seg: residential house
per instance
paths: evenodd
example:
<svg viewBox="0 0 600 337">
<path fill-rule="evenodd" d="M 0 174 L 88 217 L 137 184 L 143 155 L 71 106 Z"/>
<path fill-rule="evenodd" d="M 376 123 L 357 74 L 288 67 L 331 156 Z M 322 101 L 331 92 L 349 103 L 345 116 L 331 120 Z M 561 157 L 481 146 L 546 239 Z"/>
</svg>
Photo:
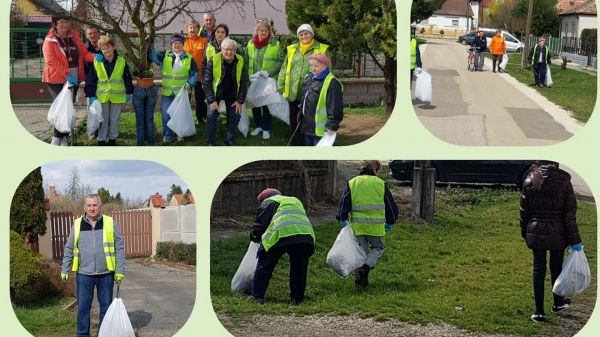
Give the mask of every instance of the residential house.
<svg viewBox="0 0 600 337">
<path fill-rule="evenodd" d="M 576 39 L 581 37 L 581 32 L 585 29 L 597 29 L 597 9 L 595 0 L 559 0 L 556 6 L 560 19 L 561 24 L 559 36 L 562 38 L 574 38 Z"/>
<path fill-rule="evenodd" d="M 65 12 L 65 9 L 54 0 L 15 0 L 15 5 L 21 9 L 27 17 L 27 27 L 36 27 L 40 28 L 45 27 L 49 27 L 51 23 L 52 13 L 61 12 Z"/>
<path fill-rule="evenodd" d="M 171 198 L 168 204 L 170 206 L 178 206 L 190 204 L 195 204 L 194 199 L 192 194 L 186 194 L 188 195 L 180 194 L 174 194 Z"/>
<path fill-rule="evenodd" d="M 448 32 L 463 33 L 472 30 L 478 26 L 480 11 L 480 0 L 473 1 L 457 0 L 447 0 L 440 9 L 433 13 L 433 15 L 427 19 L 422 21 L 417 24 L 417 28 L 427 28 L 430 32 L 443 30 L 447 36 Z"/>
</svg>

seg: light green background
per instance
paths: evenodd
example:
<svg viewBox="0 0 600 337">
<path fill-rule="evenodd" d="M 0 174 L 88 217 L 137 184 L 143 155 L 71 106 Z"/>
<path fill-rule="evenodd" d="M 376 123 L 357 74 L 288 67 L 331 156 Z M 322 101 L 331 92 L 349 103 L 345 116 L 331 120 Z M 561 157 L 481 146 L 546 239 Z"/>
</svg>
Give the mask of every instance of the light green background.
<svg viewBox="0 0 600 337">
<path fill-rule="evenodd" d="M 10 104 L 8 47 L 9 43 L 9 17 L 10 1 L 2 1 L 0 43 L 5 49 L 0 55 L 0 106 L 1 120 L 0 143 L 4 165 L 0 178 L 2 189 L 0 195 L 0 209 L 6 230 L 9 226 L 9 212 L 12 195 L 22 178 L 36 167 L 55 160 L 152 160 L 167 166 L 177 173 L 187 182 L 197 201 L 198 219 L 198 246 L 197 295 L 195 307 L 187 323 L 176 336 L 231 336 L 220 323 L 212 309 L 209 285 L 210 281 L 209 264 L 210 255 L 209 222 L 211 200 L 221 181 L 232 171 L 243 164 L 258 160 L 289 159 L 329 159 L 346 160 L 369 159 L 541 159 L 554 160 L 565 164 L 580 174 L 594 191 L 600 191 L 600 124 L 600 113 L 594 113 L 584 129 L 571 139 L 557 145 L 545 147 L 463 147 L 451 145 L 435 138 L 423 127 L 416 117 L 412 105 L 407 77 L 409 72 L 408 49 L 410 2 L 405 0 L 396 0 L 399 32 L 398 37 L 398 77 L 399 81 L 396 107 L 388 122 L 379 133 L 367 141 L 354 146 L 329 148 L 271 147 L 252 148 L 230 147 L 131 147 L 127 148 L 93 147 L 57 147 L 42 142 L 29 135 L 16 118 Z M 4 243 L 0 253 L 0 290 L 0 324 L 3 336 L 30 336 L 13 314 L 9 298 L 9 257 L 8 230 L 0 231 L 0 242 Z M 578 336 L 597 336 L 600 331 L 600 317 L 596 309 L 588 323 Z"/>
</svg>

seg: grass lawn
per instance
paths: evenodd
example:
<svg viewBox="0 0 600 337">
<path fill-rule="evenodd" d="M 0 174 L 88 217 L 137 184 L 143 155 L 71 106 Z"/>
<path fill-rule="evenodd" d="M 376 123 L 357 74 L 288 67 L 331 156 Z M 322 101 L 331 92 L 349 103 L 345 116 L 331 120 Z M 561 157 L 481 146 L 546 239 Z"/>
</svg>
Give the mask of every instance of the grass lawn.
<svg viewBox="0 0 600 337">
<path fill-rule="evenodd" d="M 552 321 L 556 318 L 549 314 L 549 324 L 533 324 L 529 318 L 534 309 L 531 281 L 532 255 L 520 236 L 518 205 L 519 195 L 515 190 L 440 188 L 437 194 L 436 225 L 415 224 L 405 220 L 395 225 L 393 232 L 386 237 L 387 248 L 377 267 L 370 275 L 370 285 L 367 291 L 356 290 L 353 279 L 339 277 L 326 262 L 326 255 L 339 230 L 337 222 L 320 224 L 315 228 L 317 240 L 316 251 L 310 261 L 307 292 L 308 299 L 302 306 L 289 306 L 288 272 L 289 264 L 286 255 L 280 262 L 275 271 L 268 290 L 266 305 L 260 306 L 248 301 L 245 295 L 230 293 L 230 282 L 248 246 L 247 236 L 211 242 L 211 292 L 214 309 L 218 313 L 226 314 L 236 321 L 243 321 L 246 316 L 253 314 L 307 314 L 330 313 L 342 315 L 355 314 L 380 320 L 393 319 L 416 323 L 443 322 L 474 331 L 547 336 L 561 328 Z M 578 223 L 590 265 L 596 266 L 596 212 L 594 204 L 579 201 Z M 595 300 L 595 268 L 592 268 L 593 282 L 585 292 L 573 299 L 574 305 L 588 303 L 591 313 Z M 546 298 L 547 312 L 550 313 L 551 293 L 548 284 Z"/>
<path fill-rule="evenodd" d="M 45 301 L 34 306 L 18 306 L 14 308 L 15 314 L 25 329 L 35 336 L 40 337 L 61 337 L 74 335 L 76 326 L 76 313 L 73 311 L 63 310 L 63 306 L 71 302 L 73 298 L 53 298 Z"/>
<path fill-rule="evenodd" d="M 587 122 L 593 112 L 596 101 L 597 91 L 597 77 L 590 74 L 570 69 L 561 70 L 560 65 L 551 64 L 551 73 L 554 84 L 552 88 L 537 88 L 535 89 L 552 102 L 564 108 L 573 112 L 573 117 L 582 122 Z M 520 66 L 521 56 L 516 54 L 510 54 L 507 69 L 507 73 L 523 83 L 528 85 L 534 83 L 533 72 L 531 69 L 522 69 Z M 552 61 L 559 64 L 561 61 L 557 59 Z"/>
<path fill-rule="evenodd" d="M 271 140 L 263 140 L 262 137 L 252 137 L 249 133 L 247 139 L 239 132 L 236 133 L 234 143 L 239 146 L 287 146 L 291 133 L 289 126 L 277 118 L 273 118 L 272 125 L 271 136 Z M 136 146 L 136 137 L 135 114 L 133 111 L 125 111 L 121 114 L 119 134 L 117 141 L 117 145 Z M 196 126 L 197 134 L 191 137 L 186 137 L 184 141 L 165 145 L 184 146 L 203 146 L 207 145 L 206 138 L 206 127 L 204 123 L 202 126 Z M 344 109 L 345 115 L 375 115 L 385 117 L 386 115 L 383 107 L 379 106 L 375 107 L 348 107 Z M 76 133 L 78 135 L 74 145 L 97 145 L 96 140 L 90 141 L 86 133 L 85 122 L 78 126 Z M 219 125 L 217 129 L 217 145 L 224 145 L 224 139 L 227 120 L 224 114 L 219 115 Z M 155 135 L 155 144 L 161 144 L 162 140 L 162 121 L 160 112 L 156 112 L 154 116 L 156 130 Z M 355 143 L 351 138 L 339 133 L 336 140 L 336 145 L 351 145 Z M 250 131 L 254 128 L 252 114 L 249 109 Z"/>
</svg>

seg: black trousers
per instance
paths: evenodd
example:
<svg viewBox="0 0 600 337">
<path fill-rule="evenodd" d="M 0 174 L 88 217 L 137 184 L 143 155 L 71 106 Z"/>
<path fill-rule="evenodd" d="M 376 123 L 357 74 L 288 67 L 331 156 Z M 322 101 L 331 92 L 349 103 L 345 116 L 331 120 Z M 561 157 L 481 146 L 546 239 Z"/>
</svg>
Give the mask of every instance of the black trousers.
<svg viewBox="0 0 600 337">
<path fill-rule="evenodd" d="M 536 310 L 536 313 L 540 314 L 544 314 L 544 292 L 547 258 L 547 250 L 537 250 L 533 249 L 533 286 Z M 552 287 L 562 270 L 562 266 L 564 255 L 564 250 L 550 250 L 550 263 L 551 285 Z M 560 304 L 564 297 L 553 294 L 554 304 Z"/>
<path fill-rule="evenodd" d="M 274 246 L 267 252 L 261 249 L 258 253 L 258 261 L 253 284 L 252 296 L 256 298 L 264 298 L 274 269 L 278 262 L 280 257 L 287 253 L 290 261 L 290 275 L 289 286 L 291 291 L 290 296 L 291 300 L 295 300 L 299 302 L 304 300 L 304 296 L 306 287 L 307 273 L 309 258 L 314 252 L 314 246 L 306 244 L 292 244 L 280 247 Z"/>
<path fill-rule="evenodd" d="M 498 71 L 500 68 L 500 66 L 499 66 L 502 60 L 503 56 L 503 54 L 496 55 L 494 54 L 492 55 L 493 67 L 494 72 L 496 69 L 496 65 L 498 62 Z"/>
<path fill-rule="evenodd" d="M 196 117 L 199 124 L 206 120 L 207 114 L 207 105 L 205 101 L 205 94 L 202 88 L 202 83 L 197 81 L 194 87 L 194 95 L 196 107 Z"/>
<path fill-rule="evenodd" d="M 298 122 L 298 116 L 300 112 L 300 99 L 292 102 L 288 102 L 289 106 L 290 114 L 290 125 L 292 134 L 290 136 L 292 137 L 290 145 L 297 146 L 303 146 L 303 140 L 301 126 Z"/>
</svg>

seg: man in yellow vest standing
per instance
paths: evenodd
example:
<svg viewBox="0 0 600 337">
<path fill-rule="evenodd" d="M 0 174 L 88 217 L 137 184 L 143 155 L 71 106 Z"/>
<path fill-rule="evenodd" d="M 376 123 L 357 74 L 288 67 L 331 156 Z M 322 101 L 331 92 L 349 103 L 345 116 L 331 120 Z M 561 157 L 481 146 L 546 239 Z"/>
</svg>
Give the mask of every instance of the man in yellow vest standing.
<svg viewBox="0 0 600 337">
<path fill-rule="evenodd" d="M 250 237 L 252 241 L 261 243 L 258 253 L 258 262 L 254 278 L 252 293 L 249 299 L 259 304 L 263 304 L 270 279 L 280 257 L 287 253 L 290 261 L 290 296 L 292 305 L 300 305 L 305 299 L 305 293 L 309 258 L 314 252 L 315 234 L 301 201 L 295 197 L 284 196 L 277 189 L 267 188 L 258 195 L 257 199 L 260 204 Z"/>
<path fill-rule="evenodd" d="M 534 73 L 535 85 L 540 88 L 544 87 L 545 77 L 546 79 L 547 68 L 551 62 L 551 56 L 548 48 L 545 44 L 545 38 L 540 37 L 537 44 L 529 51 L 528 59 L 533 68 Z"/>
<path fill-rule="evenodd" d="M 78 337 L 90 337 L 90 313 L 95 287 L 100 309 L 99 318 L 100 325 L 113 298 L 113 288 L 114 282 L 120 283 L 124 277 L 125 269 L 125 262 L 124 243 L 119 228 L 112 217 L 102 215 L 101 210 L 102 206 L 99 196 L 91 193 L 84 198 L 84 215 L 75 220 L 64 249 L 64 255 L 61 274 L 62 280 L 66 282 L 69 280 L 69 271 L 76 272 L 76 292 L 78 309 L 76 333 Z"/>
<path fill-rule="evenodd" d="M 415 35 L 416 33 L 416 26 L 411 26 L 410 52 L 410 57 L 411 55 L 410 62 L 411 62 L 410 67 L 410 85 L 412 88 L 412 81 L 414 77 L 415 71 L 418 75 L 422 70 L 422 64 L 419 46 Z"/>
<path fill-rule="evenodd" d="M 360 174 L 349 181 L 340 201 L 338 212 L 336 216 L 342 229 L 350 223 L 361 247 L 367 255 L 366 263 L 354 272 L 355 282 L 358 286 L 367 287 L 369 273 L 375 266 L 378 260 L 384 252 L 385 246 L 384 236 L 391 230 L 398 217 L 398 209 L 391 193 L 384 181 L 377 176 L 381 169 L 381 162 L 374 160 L 366 160 L 361 162 L 360 169 Z"/>
<path fill-rule="evenodd" d="M 207 131 L 208 145 L 212 146 L 216 145 L 216 134 L 218 113 L 218 107 L 221 100 L 225 103 L 227 119 L 227 130 L 225 138 L 226 145 L 230 146 L 234 145 L 233 141 L 242 112 L 247 92 L 249 80 L 247 73 L 247 66 L 242 55 L 236 54 L 237 48 L 237 42 L 226 37 L 221 44 L 221 52 L 214 55 L 207 64 L 204 72 L 203 87 L 209 108 L 207 114 Z"/>
</svg>

